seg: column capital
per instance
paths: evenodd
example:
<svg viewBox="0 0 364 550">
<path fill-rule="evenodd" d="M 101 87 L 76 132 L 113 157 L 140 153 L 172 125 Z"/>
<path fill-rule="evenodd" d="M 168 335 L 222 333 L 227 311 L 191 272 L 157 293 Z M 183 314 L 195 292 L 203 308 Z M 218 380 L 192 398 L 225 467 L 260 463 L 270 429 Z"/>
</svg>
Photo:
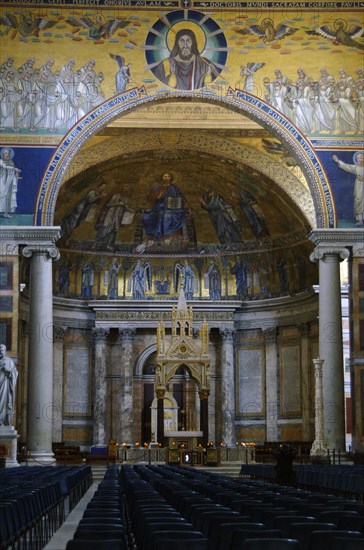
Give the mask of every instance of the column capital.
<svg viewBox="0 0 364 550">
<path fill-rule="evenodd" d="M 199 390 L 199 396 L 201 400 L 207 400 L 209 396 L 210 392 L 209 389 L 205 388 Z"/>
<path fill-rule="evenodd" d="M 157 399 L 164 399 L 164 398 L 166 391 L 164 388 L 158 388 L 157 390 L 156 388 L 156 393 Z"/>
<path fill-rule="evenodd" d="M 316 370 L 316 368 L 320 369 L 321 367 L 321 370 L 324 362 L 324 359 L 318 358 L 314 358 L 313 361 L 315 368 Z"/>
<path fill-rule="evenodd" d="M 264 330 L 264 335 L 266 344 L 275 344 L 277 340 L 277 327 L 270 327 Z"/>
<path fill-rule="evenodd" d="M 234 339 L 236 332 L 234 329 L 226 328 L 222 329 L 220 329 L 220 333 L 222 338 L 225 343 L 234 343 Z"/>
<path fill-rule="evenodd" d="M 308 337 L 309 335 L 309 330 L 310 328 L 309 323 L 305 322 L 306 323 L 300 323 L 298 326 L 300 333 L 302 337 Z"/>
<path fill-rule="evenodd" d="M 54 244 L 61 236 L 61 226 L 2 226 L 0 229 L 0 245 L 3 251 L 2 253 L 11 255 L 18 254 L 18 246 L 54 246 Z"/>
<path fill-rule="evenodd" d="M 59 325 L 53 325 L 53 337 L 54 341 L 62 342 L 64 339 L 64 338 L 67 328 L 63 326 Z"/>
<path fill-rule="evenodd" d="M 49 259 L 57 261 L 60 257 L 59 251 L 57 247 L 53 245 L 41 244 L 32 244 L 24 247 L 22 251 L 23 256 L 27 258 L 31 258 L 38 254 L 44 255 L 48 255 Z"/>
<path fill-rule="evenodd" d="M 130 343 L 133 341 L 136 331 L 136 329 L 134 328 L 122 328 L 124 329 L 119 329 L 119 337 L 121 341 L 121 343 L 126 343 L 126 342 Z"/>
<path fill-rule="evenodd" d="M 96 343 L 105 343 L 107 339 L 109 333 L 109 329 L 100 327 L 97 327 L 93 329 L 93 334 L 95 342 Z"/>
<path fill-rule="evenodd" d="M 337 249 L 342 249 L 351 246 L 353 255 L 362 256 L 364 252 L 364 248 L 363 244 L 364 240 L 364 230 L 358 228 L 344 229 L 340 228 L 330 229 L 321 228 L 312 230 L 309 234 L 308 237 L 318 249 L 327 247 L 327 254 L 330 253 L 330 248 L 333 249 L 332 253 L 337 253 Z M 310 260 L 315 261 L 323 258 L 313 256 Z M 346 259 L 347 257 L 345 251 L 344 253 L 345 257 L 340 259 Z"/>
<path fill-rule="evenodd" d="M 350 254 L 349 250 L 343 246 L 339 245 L 331 244 L 333 245 L 325 244 L 319 244 L 310 255 L 310 259 L 313 263 L 326 258 L 324 257 L 331 256 L 336 256 L 340 262 L 349 258 Z"/>
</svg>

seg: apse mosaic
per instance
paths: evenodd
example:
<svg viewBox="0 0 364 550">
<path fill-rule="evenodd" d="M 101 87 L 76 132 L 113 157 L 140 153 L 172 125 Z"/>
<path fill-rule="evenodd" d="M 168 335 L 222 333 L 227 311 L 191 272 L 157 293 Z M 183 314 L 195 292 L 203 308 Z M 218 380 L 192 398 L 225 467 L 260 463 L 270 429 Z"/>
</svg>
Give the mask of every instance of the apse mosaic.
<svg viewBox="0 0 364 550">
<path fill-rule="evenodd" d="M 106 165 L 96 173 L 90 170 L 75 177 L 60 193 L 56 221 L 61 227 L 62 237 L 58 244 L 62 255 L 62 262 L 55 267 L 56 293 L 63 297 L 79 297 L 85 299 L 148 299 L 177 298 L 182 284 L 187 299 L 240 299 L 248 300 L 268 298 L 302 292 L 315 282 L 315 270 L 308 260 L 310 248 L 306 241 L 307 223 L 302 221 L 288 198 L 279 198 L 272 181 L 258 173 L 249 173 L 232 164 L 226 166 L 222 176 L 220 161 L 210 158 L 201 174 L 202 159 L 200 154 L 182 151 L 169 162 L 159 158 L 161 153 L 149 154 L 149 158 L 138 154 Z"/>
</svg>

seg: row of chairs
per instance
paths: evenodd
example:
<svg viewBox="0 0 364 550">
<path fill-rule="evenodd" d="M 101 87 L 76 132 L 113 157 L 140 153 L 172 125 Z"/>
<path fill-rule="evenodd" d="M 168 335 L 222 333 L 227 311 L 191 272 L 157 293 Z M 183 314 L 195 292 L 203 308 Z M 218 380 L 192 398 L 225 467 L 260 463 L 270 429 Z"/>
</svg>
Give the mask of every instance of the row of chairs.
<svg viewBox="0 0 364 550">
<path fill-rule="evenodd" d="M 73 539 L 67 542 L 66 550 L 128 550 L 129 546 L 129 541 L 128 534 L 129 530 L 125 520 L 124 509 L 123 494 L 119 477 L 119 471 L 117 465 L 110 465 L 107 470 L 104 477 L 87 506 L 79 523 L 74 534 Z"/>
<path fill-rule="evenodd" d="M 264 549 L 277 550 L 295 548 L 302 550 L 331 549 L 337 550 L 342 549 L 348 550 L 364 548 L 364 506 L 355 501 L 250 479 L 234 479 L 189 467 L 161 465 L 123 465 L 121 472 L 121 485 L 125 494 L 126 509 L 134 539 L 134 546 L 139 550 L 164 550 L 171 548 L 188 548 L 192 550 L 211 550 Z"/>
<path fill-rule="evenodd" d="M 163 479 L 162 475 L 141 467 L 128 465 L 124 465 L 121 470 L 121 476 L 122 486 L 125 494 L 126 510 L 132 536 L 133 547 L 139 550 L 169 550 L 173 548 L 177 550 L 208 550 L 208 539 L 190 520 L 182 515 L 173 504 L 169 503 L 160 490 L 151 481 L 150 477 Z"/>
<path fill-rule="evenodd" d="M 87 490 L 92 482 L 92 474 L 90 466 L 74 467 L 36 466 L 29 467 L 22 466 L 17 468 L 8 468 L 0 470 L 0 549 L 4 550 L 8 548 L 40 550 L 64 521 L 66 512 L 66 502 L 70 510 Z"/>
<path fill-rule="evenodd" d="M 352 498 L 363 501 L 364 499 L 364 465 L 295 465 L 294 468 L 296 483 L 298 486 L 312 490 L 318 490 L 325 491 Z M 240 472 L 241 476 L 255 477 L 257 479 L 269 480 L 274 481 L 276 476 L 275 464 L 242 464 Z"/>
</svg>

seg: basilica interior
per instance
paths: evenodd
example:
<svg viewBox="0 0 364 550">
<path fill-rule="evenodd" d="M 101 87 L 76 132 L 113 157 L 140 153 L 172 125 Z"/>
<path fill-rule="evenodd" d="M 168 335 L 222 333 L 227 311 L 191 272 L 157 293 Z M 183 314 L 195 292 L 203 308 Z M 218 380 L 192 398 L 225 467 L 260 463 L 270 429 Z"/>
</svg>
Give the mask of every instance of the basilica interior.
<svg viewBox="0 0 364 550">
<path fill-rule="evenodd" d="M 102 98 L 85 106 L 82 70 L 67 69 L 79 79 L 77 93 L 48 91 L 48 103 L 21 106 L 12 119 L 6 106 L 13 96 L 4 94 L 1 137 L 21 175 L 17 180 L 17 206 L 2 207 L 0 230 L 2 253 L 0 267 L 1 337 L 19 372 L 12 425 L 19 441 L 38 462 L 52 462 L 57 445 L 75 446 L 84 451 L 116 441 L 123 447 L 162 445 L 168 447 L 175 438 L 196 437 L 196 445 L 231 448 L 280 442 L 302 442 L 319 455 L 330 449 L 347 451 L 348 432 L 352 448 L 363 451 L 364 425 L 364 293 L 363 214 L 353 209 L 354 177 L 346 168 L 362 145 L 362 101 L 335 103 L 338 127 L 325 129 L 317 97 L 312 95 L 309 114 L 295 94 L 305 80 L 296 69 L 303 64 L 314 83 L 320 83 L 320 66 L 327 66 L 339 81 L 339 69 L 343 64 L 360 91 L 360 51 L 355 46 L 323 44 L 306 30 L 313 21 L 307 7 L 301 13 L 261 12 L 273 22 L 289 19 L 298 32 L 281 40 L 254 37 L 249 23 L 262 19 L 261 13 L 231 8 L 211 13 L 214 24 L 207 29 L 199 7 L 169 9 L 162 17 L 153 6 L 135 9 L 134 16 L 103 2 L 103 18 L 129 19 L 128 28 L 117 35 L 127 60 L 132 59 L 124 88 L 114 89 L 116 43 L 109 37 L 88 36 L 72 23 L 72 42 L 65 26 L 75 17 L 95 15 L 96 8 L 78 5 L 75 15 L 66 1 L 63 7 L 34 7 L 34 13 L 55 22 L 48 32 L 28 33 L 20 27 L 5 34 L 2 67 L 11 55 L 16 66 L 33 56 L 33 93 L 46 72 L 59 86 L 65 61 L 73 55 L 76 67 L 86 66 L 90 58 L 103 71 Z M 206 36 L 227 36 L 215 41 L 213 84 L 196 90 L 158 77 L 154 38 L 163 36 L 166 17 L 168 26 L 201 28 Z M 280 65 L 291 81 L 284 105 L 269 95 L 270 81 Z M 348 314 L 343 326 L 342 295 L 344 282 L 348 300 Z M 78 109 L 66 120 L 65 111 L 77 97 Z M 332 13 L 318 11 L 321 22 L 336 20 Z M 359 10 L 341 14 L 360 24 Z M 321 369 L 322 399 L 318 406 L 318 365 Z M 347 279 L 339 278 L 343 261 L 348 269 Z M 18 1 L 0 9 L 19 11 Z M 255 75 L 254 86 L 247 76 L 247 66 Z M 52 57 L 53 64 L 42 71 L 39 67 Z M 241 66 L 241 59 L 263 62 Z M 157 20 L 145 38 L 141 32 Z M 318 430 L 317 406 L 323 418 Z M 313 55 L 304 57 L 302 45 Z M 4 15 L 1 29 L 9 26 Z M 89 80 L 96 72 L 88 67 Z M 352 380 L 345 386 L 344 375 Z"/>
</svg>

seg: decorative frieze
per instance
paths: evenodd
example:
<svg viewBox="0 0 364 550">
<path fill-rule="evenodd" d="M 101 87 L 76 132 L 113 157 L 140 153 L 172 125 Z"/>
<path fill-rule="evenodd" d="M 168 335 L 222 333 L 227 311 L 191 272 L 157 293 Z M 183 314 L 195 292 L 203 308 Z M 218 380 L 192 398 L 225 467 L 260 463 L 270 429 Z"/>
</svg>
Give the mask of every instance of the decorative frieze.
<svg viewBox="0 0 364 550">
<path fill-rule="evenodd" d="M 96 311 L 96 320 L 99 321 L 115 320 L 122 321 L 155 321 L 157 322 L 161 320 L 171 321 L 172 317 L 172 311 L 162 311 L 158 309 L 158 310 L 147 311 L 115 310 Z M 195 320 L 200 321 L 206 320 L 219 321 L 233 321 L 233 312 L 221 311 L 213 312 L 215 311 L 197 312 L 195 310 L 194 315 Z"/>
</svg>

